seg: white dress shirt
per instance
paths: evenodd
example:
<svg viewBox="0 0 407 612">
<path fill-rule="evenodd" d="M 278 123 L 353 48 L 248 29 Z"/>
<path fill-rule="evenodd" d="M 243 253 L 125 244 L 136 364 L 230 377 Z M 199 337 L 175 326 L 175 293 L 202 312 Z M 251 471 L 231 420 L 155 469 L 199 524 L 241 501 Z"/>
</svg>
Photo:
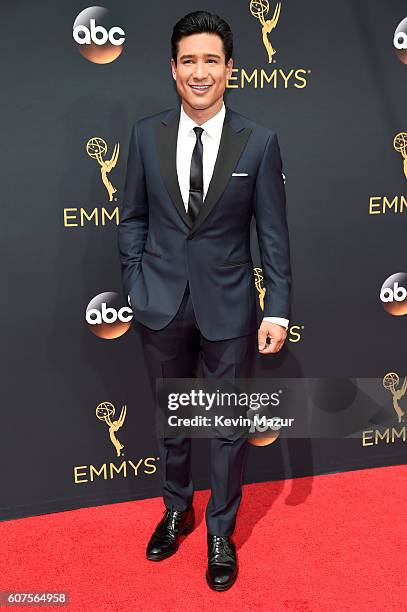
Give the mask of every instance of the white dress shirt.
<svg viewBox="0 0 407 612">
<path fill-rule="evenodd" d="M 181 103 L 179 126 L 178 130 L 176 160 L 177 174 L 182 197 L 186 212 L 188 207 L 190 180 L 190 169 L 193 150 L 196 142 L 196 136 L 193 128 L 199 125 L 186 114 Z M 223 103 L 220 111 L 206 122 L 200 125 L 203 130 L 201 138 L 203 149 L 203 198 L 205 199 L 213 172 L 214 167 L 218 152 L 221 137 L 225 114 L 225 104 Z M 287 328 L 289 324 L 288 319 L 277 317 L 264 317 L 264 320 L 275 323 Z"/>
<path fill-rule="evenodd" d="M 178 130 L 176 161 L 178 180 L 186 212 L 188 208 L 190 181 L 190 171 L 192 155 L 196 140 L 196 136 L 193 128 L 198 126 L 185 112 L 181 104 L 180 118 Z M 224 102 L 221 109 L 215 116 L 199 126 L 204 129 L 201 138 L 203 146 L 203 198 L 205 199 L 213 172 L 214 167 L 218 152 L 226 110 Z"/>
</svg>

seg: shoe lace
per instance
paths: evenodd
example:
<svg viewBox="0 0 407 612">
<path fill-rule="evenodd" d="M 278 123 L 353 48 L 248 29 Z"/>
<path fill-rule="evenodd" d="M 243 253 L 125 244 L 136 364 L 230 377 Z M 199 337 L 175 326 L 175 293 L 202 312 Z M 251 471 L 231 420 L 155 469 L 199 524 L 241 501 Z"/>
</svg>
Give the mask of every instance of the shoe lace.
<svg viewBox="0 0 407 612">
<path fill-rule="evenodd" d="M 172 511 L 168 510 L 168 525 L 172 531 L 176 531 L 177 528 L 182 516 L 182 512 L 180 511 L 175 511 L 177 510 Z"/>
<path fill-rule="evenodd" d="M 212 555 L 225 555 L 229 557 L 233 555 L 233 551 L 229 541 L 227 538 L 220 536 L 212 536 L 211 541 Z"/>
</svg>

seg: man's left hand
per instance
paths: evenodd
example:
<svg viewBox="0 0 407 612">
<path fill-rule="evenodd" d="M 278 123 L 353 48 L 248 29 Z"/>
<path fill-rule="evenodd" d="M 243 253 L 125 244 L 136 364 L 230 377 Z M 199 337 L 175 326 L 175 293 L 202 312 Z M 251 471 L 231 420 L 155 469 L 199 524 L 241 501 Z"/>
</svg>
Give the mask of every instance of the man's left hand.
<svg viewBox="0 0 407 612">
<path fill-rule="evenodd" d="M 272 322 L 263 320 L 258 331 L 258 349 L 260 354 L 270 354 L 279 352 L 284 344 L 287 334 L 287 328 Z M 267 342 L 267 338 L 269 338 L 269 343 Z"/>
</svg>

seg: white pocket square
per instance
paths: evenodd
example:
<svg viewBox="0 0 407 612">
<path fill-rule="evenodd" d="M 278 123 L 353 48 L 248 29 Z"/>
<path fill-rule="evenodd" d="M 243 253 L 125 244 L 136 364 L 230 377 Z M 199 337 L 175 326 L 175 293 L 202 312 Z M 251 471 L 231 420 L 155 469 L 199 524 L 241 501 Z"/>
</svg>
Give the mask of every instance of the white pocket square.
<svg viewBox="0 0 407 612">
<path fill-rule="evenodd" d="M 248 173 L 232 173 L 232 176 L 248 176 Z"/>
</svg>

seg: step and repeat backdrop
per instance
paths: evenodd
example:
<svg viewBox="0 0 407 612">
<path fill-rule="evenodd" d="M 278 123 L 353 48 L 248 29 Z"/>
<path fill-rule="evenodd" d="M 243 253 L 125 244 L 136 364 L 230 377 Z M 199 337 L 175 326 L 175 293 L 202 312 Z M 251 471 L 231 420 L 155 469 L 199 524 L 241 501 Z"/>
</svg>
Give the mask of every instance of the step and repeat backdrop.
<svg viewBox="0 0 407 612">
<path fill-rule="evenodd" d="M 293 264 L 293 314 L 285 347 L 278 355 L 256 358 L 255 378 L 292 378 L 304 380 L 304 405 L 319 435 L 287 439 L 277 430 L 251 442 L 245 482 L 269 480 L 402 463 L 406 460 L 407 364 L 407 258 L 406 239 L 407 199 L 407 5 L 400 0 L 343 0 L 335 3 L 316 0 L 207 1 L 204 6 L 184 0 L 139 2 L 119 0 L 98 7 L 71 0 L 30 2 L 22 0 L 2 5 L 2 224 L 4 277 L 2 306 L 3 390 L 0 517 L 6 519 L 160 495 L 159 463 L 154 434 L 154 410 L 140 343 L 121 282 L 117 239 L 130 133 L 133 121 L 180 104 L 170 70 L 170 37 L 174 23 L 191 10 L 206 9 L 227 19 L 234 33 L 234 68 L 224 100 L 234 110 L 278 132 L 283 161 Z M 196 488 L 208 487 L 209 440 L 194 440 L 193 465 Z M 257 289 L 259 319 L 264 301 L 262 270 L 253 226 L 253 282 Z"/>
</svg>

